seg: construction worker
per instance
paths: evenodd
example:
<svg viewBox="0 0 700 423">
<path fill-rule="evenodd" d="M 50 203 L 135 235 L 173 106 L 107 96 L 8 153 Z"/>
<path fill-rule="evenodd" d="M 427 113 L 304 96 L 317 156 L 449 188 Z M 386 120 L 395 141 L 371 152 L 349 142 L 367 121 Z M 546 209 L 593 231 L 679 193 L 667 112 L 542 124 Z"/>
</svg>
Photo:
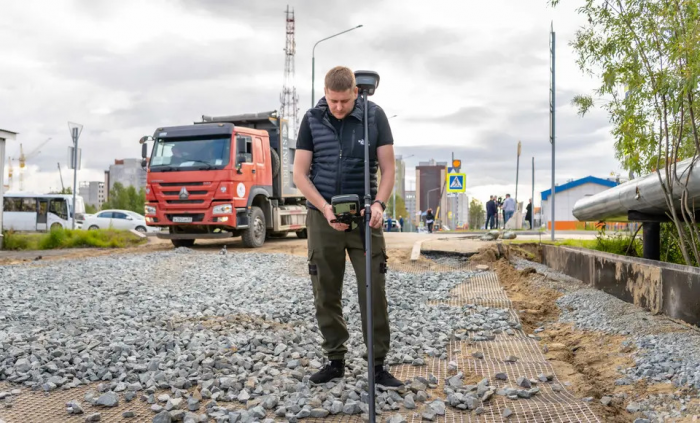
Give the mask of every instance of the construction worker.
<svg viewBox="0 0 700 423">
<path fill-rule="evenodd" d="M 334 67 L 325 76 L 325 96 L 303 116 L 298 134 L 293 175 L 294 183 L 306 197 L 308 207 L 307 220 L 309 272 L 312 280 L 317 322 L 324 339 L 322 346 L 328 361 L 322 369 L 310 377 L 310 383 L 321 384 L 344 377 L 346 348 L 349 335 L 343 315 L 342 288 L 345 269 L 346 251 L 355 270 L 365 345 L 367 345 L 366 318 L 365 258 L 362 232 L 363 224 L 349 231 L 348 225 L 331 222 L 336 218 L 330 205 L 332 197 L 341 194 L 357 194 L 362 202 L 364 195 L 364 143 L 369 141 L 371 176 L 371 184 L 372 270 L 375 382 L 379 388 L 399 388 L 404 384 L 385 369 L 384 362 L 390 346 L 390 333 L 388 307 L 385 291 L 386 251 L 382 227 L 385 204 L 392 191 L 395 171 L 392 133 L 385 112 L 373 102 L 368 102 L 369 140 L 364 140 L 364 103 L 359 99 L 353 71 L 345 67 Z M 377 168 L 381 169 L 381 183 L 377 186 Z"/>
</svg>

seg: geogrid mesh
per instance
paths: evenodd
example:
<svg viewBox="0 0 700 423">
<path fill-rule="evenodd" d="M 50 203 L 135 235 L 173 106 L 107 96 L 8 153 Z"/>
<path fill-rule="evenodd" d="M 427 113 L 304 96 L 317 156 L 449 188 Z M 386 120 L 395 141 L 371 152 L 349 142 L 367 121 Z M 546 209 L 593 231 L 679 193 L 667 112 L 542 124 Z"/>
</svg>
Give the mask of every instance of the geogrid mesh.
<svg viewBox="0 0 700 423">
<path fill-rule="evenodd" d="M 495 340 L 476 342 L 465 340 L 452 340 L 448 348 L 448 360 L 431 357 L 426 357 L 424 366 L 399 365 L 390 369 L 399 380 L 408 380 L 418 376 L 428 378 L 432 373 L 440 382 L 437 389 L 429 390 L 430 398 L 445 398 L 442 388 L 445 380 L 453 374 L 448 371 L 448 361 L 455 361 L 462 372 L 474 382 L 486 376 L 495 387 L 515 387 L 517 378 L 523 376 L 536 380 L 539 374 L 554 375 L 553 382 L 539 383 L 540 393 L 529 399 L 512 400 L 496 395 L 488 403 L 482 404 L 485 413 L 477 417 L 474 412 L 457 410 L 448 406 L 444 416 L 437 416 L 435 422 L 501 422 L 506 420 L 502 414 L 506 406 L 515 413 L 507 420 L 511 422 L 599 422 L 586 403 L 570 394 L 557 378 L 552 367 L 541 352 L 538 343 L 520 330 L 515 330 L 515 335 L 497 334 Z M 46 394 L 22 388 L 22 393 L 11 400 L 12 408 L 7 408 L 0 400 L 0 419 L 8 423 L 40 423 L 83 422 L 88 414 L 101 412 L 101 422 L 151 422 L 155 414 L 150 409 L 150 404 L 140 401 L 141 392 L 131 403 L 126 403 L 121 395 L 118 407 L 108 409 L 90 406 L 83 399 L 86 391 L 96 388 L 95 384 L 68 390 L 59 390 Z M 518 316 L 494 272 L 481 272 L 470 277 L 465 273 L 466 280 L 452 290 L 452 297 L 437 303 L 460 307 L 466 304 L 474 304 L 497 308 L 507 308 L 512 319 L 519 323 Z M 407 263 L 392 266 L 392 271 L 413 273 L 434 272 L 462 272 L 473 271 L 472 267 L 463 262 L 457 264 L 422 262 L 418 264 Z M 304 421 L 350 423 L 363 422 L 360 416 L 335 415 L 320 419 L 304 419 Z M 422 422 L 423 404 L 417 404 L 418 408 L 411 410 L 402 408 L 399 412 L 410 422 Z M 69 416 L 64 405 L 71 400 L 79 400 L 86 414 Z M 378 423 L 397 412 L 384 411 L 381 416 L 377 416 Z M 10 391 L 18 386 L 0 383 L 0 391 Z M 507 381 L 495 380 L 494 375 L 501 372 L 507 375 Z M 219 403 L 229 409 L 242 408 L 241 404 Z M 518 362 L 508 363 L 502 360 L 511 355 L 518 357 Z M 128 410 L 137 414 L 134 418 L 123 418 L 122 413 Z M 484 359 L 476 359 L 471 354 L 477 351 L 483 353 Z M 204 412 L 208 401 L 202 400 L 199 413 Z M 556 383 L 562 387 L 561 391 L 554 391 L 551 386 Z M 269 413 L 267 418 L 274 418 L 273 413 Z M 277 417 L 275 421 L 287 421 Z"/>
</svg>

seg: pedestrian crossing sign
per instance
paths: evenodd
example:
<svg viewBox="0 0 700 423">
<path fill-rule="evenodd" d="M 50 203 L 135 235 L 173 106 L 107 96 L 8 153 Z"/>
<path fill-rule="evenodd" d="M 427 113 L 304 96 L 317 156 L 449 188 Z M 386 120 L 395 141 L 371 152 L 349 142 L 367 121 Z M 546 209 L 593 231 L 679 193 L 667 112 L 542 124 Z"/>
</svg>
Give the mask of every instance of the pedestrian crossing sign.
<svg viewBox="0 0 700 423">
<path fill-rule="evenodd" d="M 447 185 L 447 192 L 460 192 L 462 193 L 466 191 L 466 174 L 460 173 L 453 173 L 446 175 L 448 176 Z"/>
</svg>

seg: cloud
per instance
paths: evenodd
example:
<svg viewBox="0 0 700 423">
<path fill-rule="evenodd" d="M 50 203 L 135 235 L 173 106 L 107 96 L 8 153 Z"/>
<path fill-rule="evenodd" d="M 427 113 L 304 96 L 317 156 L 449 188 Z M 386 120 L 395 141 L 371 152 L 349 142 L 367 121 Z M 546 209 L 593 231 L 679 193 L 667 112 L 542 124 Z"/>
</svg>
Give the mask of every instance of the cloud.
<svg viewBox="0 0 700 423">
<path fill-rule="evenodd" d="M 486 119 L 490 118 L 493 114 L 493 112 L 484 107 L 474 106 L 469 106 L 467 107 L 463 107 L 456 111 L 456 112 L 445 115 L 433 117 L 427 116 L 422 116 L 410 117 L 415 122 L 427 123 L 434 124 L 463 125 L 473 123 L 479 123 Z"/>
<path fill-rule="evenodd" d="M 315 49 L 316 101 L 322 91 L 324 72 L 337 64 L 377 70 L 383 78 L 374 100 L 397 119 L 390 120 L 398 154 L 410 155 L 409 167 L 429 158 L 447 162 L 453 151 L 469 175 L 469 190 L 510 190 L 514 189 L 516 145 L 522 140 L 521 183 L 533 156 L 536 161 L 536 185 L 544 189 L 549 185 L 551 147 L 549 143 L 548 93 L 549 85 L 548 30 L 551 18 L 556 17 L 558 32 L 557 180 L 605 174 L 616 168 L 607 115 L 600 109 L 581 119 L 569 103 L 575 94 L 588 92 L 594 83 L 579 73 L 567 43 L 580 20 L 573 7 L 563 6 L 554 12 L 535 0 L 470 3 L 450 1 L 427 5 L 413 0 L 359 0 L 352 3 L 300 0 L 292 5 L 296 15 L 296 83 L 301 117 L 311 103 L 311 59 L 313 46 L 321 39 L 363 23 L 364 27 L 323 42 Z M 66 123 L 73 120 L 86 126 L 79 142 L 83 152 L 83 167 L 77 179 L 99 178 L 115 158 L 140 158 L 139 139 L 159 126 L 189 124 L 203 116 L 279 110 L 284 75 L 285 17 L 286 1 L 200 0 L 124 0 L 117 5 L 109 0 L 28 0 L 3 4 L 3 24 L 0 28 L 0 47 L 7 59 L 0 68 L 0 127 L 20 132 L 17 142 L 8 145 L 8 154 L 18 155 L 20 141 L 27 152 L 50 136 L 51 140 L 30 163 L 26 180 L 28 187 L 41 192 L 60 185 L 56 162 L 60 162 L 68 184 L 67 149 L 71 142 Z"/>
</svg>

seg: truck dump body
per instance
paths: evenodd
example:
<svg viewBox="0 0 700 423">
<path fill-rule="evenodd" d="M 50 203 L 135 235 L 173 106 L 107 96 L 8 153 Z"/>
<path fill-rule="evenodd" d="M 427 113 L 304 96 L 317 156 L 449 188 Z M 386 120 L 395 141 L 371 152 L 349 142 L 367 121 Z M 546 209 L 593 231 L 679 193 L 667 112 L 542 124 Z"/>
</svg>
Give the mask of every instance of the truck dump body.
<svg viewBox="0 0 700 423">
<path fill-rule="evenodd" d="M 287 120 L 279 119 L 276 111 L 214 117 L 203 115 L 202 122 L 195 122 L 196 125 L 216 123 L 225 123 L 257 129 L 265 130 L 269 133 L 270 146 L 277 154 L 280 160 L 280 167 L 279 172 L 273 172 L 273 197 L 280 199 L 304 199 L 302 194 L 293 183 L 293 169 L 296 141 L 289 137 L 289 128 Z"/>
</svg>

